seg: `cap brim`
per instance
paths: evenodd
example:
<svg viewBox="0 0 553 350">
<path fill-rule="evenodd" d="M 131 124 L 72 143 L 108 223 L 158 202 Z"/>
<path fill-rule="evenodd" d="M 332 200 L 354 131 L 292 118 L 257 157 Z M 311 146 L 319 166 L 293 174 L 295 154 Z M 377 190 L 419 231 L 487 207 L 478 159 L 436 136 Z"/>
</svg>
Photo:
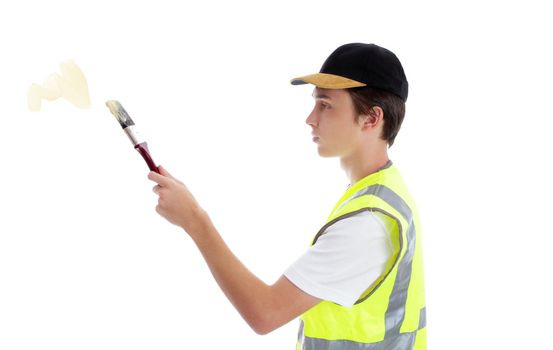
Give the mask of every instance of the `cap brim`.
<svg viewBox="0 0 553 350">
<path fill-rule="evenodd" d="M 323 73 L 317 73 L 309 75 L 295 78 L 290 81 L 292 85 L 312 84 L 318 87 L 330 89 L 342 89 L 349 88 L 366 86 L 366 84 L 350 79 L 340 76 L 331 74 Z"/>
</svg>

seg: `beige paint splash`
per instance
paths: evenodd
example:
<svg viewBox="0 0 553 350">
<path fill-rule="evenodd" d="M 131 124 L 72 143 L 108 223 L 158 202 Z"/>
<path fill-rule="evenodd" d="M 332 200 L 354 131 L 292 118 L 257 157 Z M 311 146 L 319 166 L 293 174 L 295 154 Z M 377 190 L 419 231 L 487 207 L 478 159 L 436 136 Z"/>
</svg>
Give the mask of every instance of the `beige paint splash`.
<svg viewBox="0 0 553 350">
<path fill-rule="evenodd" d="M 74 105 L 79 108 L 90 108 L 91 103 L 89 95 L 88 86 L 87 82 L 82 72 L 73 60 L 68 60 L 60 63 L 61 75 L 56 73 L 50 75 L 46 80 L 43 85 L 33 83 L 28 92 L 28 107 L 30 111 L 40 111 L 42 99 L 51 101 L 56 99 L 62 97 Z"/>
</svg>

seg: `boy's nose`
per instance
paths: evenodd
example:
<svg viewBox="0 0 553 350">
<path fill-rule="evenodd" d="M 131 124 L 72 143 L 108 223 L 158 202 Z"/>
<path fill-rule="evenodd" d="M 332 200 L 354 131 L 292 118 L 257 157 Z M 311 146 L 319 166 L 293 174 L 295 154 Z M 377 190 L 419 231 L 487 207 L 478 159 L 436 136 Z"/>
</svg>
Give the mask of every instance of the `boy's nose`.
<svg viewBox="0 0 553 350">
<path fill-rule="evenodd" d="M 314 109 L 309 115 L 306 120 L 306 124 L 313 126 L 317 125 L 316 124 L 316 114 Z"/>
</svg>

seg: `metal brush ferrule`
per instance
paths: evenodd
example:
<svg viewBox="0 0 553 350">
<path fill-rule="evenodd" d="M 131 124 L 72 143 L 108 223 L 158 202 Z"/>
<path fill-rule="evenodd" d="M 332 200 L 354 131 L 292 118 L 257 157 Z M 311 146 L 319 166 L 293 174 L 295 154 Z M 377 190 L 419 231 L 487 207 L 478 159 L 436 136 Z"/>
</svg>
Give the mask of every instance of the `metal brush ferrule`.
<svg viewBox="0 0 553 350">
<path fill-rule="evenodd" d="M 141 143 L 145 142 L 145 141 L 137 130 L 134 124 L 123 129 L 129 138 L 132 144 L 135 146 Z"/>
</svg>

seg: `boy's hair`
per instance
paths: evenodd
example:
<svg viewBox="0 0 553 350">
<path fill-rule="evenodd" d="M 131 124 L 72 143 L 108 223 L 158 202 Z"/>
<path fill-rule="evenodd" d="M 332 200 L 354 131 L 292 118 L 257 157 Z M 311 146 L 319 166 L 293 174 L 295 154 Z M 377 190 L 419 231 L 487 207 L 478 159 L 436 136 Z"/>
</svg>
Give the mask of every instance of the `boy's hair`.
<svg viewBox="0 0 553 350">
<path fill-rule="evenodd" d="M 356 113 L 355 123 L 359 120 L 360 115 L 369 115 L 373 113 L 372 108 L 376 106 L 382 108 L 384 115 L 384 123 L 382 133 L 380 137 L 388 143 L 389 147 L 391 147 L 399 131 L 405 115 L 405 103 L 399 96 L 382 90 L 364 86 L 345 89 L 350 95 L 352 99 Z"/>
</svg>

